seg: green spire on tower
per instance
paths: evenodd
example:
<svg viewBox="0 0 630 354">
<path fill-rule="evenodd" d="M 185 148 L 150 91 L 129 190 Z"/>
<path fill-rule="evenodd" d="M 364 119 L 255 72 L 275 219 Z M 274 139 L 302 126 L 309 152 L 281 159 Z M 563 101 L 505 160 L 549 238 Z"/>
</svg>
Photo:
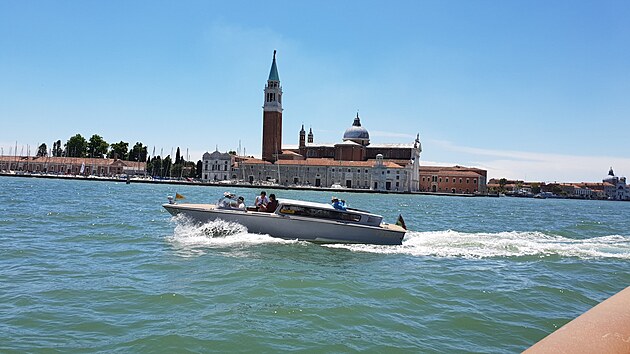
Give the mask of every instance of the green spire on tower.
<svg viewBox="0 0 630 354">
<path fill-rule="evenodd" d="M 280 81 L 276 64 L 276 50 L 274 50 L 273 56 L 273 60 L 269 76 L 268 80 L 279 81 Z"/>
</svg>

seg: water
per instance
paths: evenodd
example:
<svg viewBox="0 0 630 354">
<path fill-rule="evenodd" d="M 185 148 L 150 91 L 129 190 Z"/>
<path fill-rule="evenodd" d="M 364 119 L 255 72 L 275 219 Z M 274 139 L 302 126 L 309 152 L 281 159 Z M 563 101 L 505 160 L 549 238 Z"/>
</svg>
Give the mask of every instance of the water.
<svg viewBox="0 0 630 354">
<path fill-rule="evenodd" d="M 178 186 L 0 177 L 0 352 L 114 352 L 268 352 L 291 351 L 341 352 L 520 352 L 601 301 L 630 285 L 630 203 L 601 201 L 543 200 L 508 198 L 474 198 L 336 193 L 352 206 L 380 213 L 392 223 L 401 212 L 410 230 L 401 246 L 319 245 L 250 234 L 240 226 L 217 222 L 199 226 L 172 217 L 161 208 L 166 196 L 179 192 L 187 197 L 186 202 L 209 202 L 218 198 L 225 189 L 196 186 Z M 327 202 L 330 192 L 266 190 L 283 197 Z M 235 189 L 251 203 L 259 189 Z"/>
</svg>

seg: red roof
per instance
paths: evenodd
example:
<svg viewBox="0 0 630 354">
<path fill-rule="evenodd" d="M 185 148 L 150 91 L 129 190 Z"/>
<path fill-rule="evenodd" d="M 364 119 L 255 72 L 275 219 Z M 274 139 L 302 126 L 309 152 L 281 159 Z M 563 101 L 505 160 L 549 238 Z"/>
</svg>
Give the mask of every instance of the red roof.
<svg viewBox="0 0 630 354">
<path fill-rule="evenodd" d="M 248 158 L 250 159 L 245 159 L 240 163 L 245 164 L 272 164 L 269 162 L 261 159 L 253 158 Z"/>
<path fill-rule="evenodd" d="M 115 159 L 91 158 L 65 157 L 47 157 L 29 156 L 31 157 L 23 156 L 5 156 L 0 156 L 0 161 L 7 163 L 14 163 L 17 161 L 18 163 L 61 164 L 66 164 L 79 165 L 83 163 L 88 166 L 94 165 L 98 166 L 120 165 L 143 168 L 146 164 L 145 162 L 131 161 Z"/>
<path fill-rule="evenodd" d="M 278 160 L 275 164 L 284 165 L 290 165 L 313 166 L 328 166 L 351 167 L 374 167 L 376 163 L 375 160 L 361 161 L 348 161 L 336 160 L 329 158 L 309 158 L 305 160 Z M 403 167 L 395 163 L 388 161 L 384 161 L 383 164 L 386 168 L 403 168 Z"/>
</svg>

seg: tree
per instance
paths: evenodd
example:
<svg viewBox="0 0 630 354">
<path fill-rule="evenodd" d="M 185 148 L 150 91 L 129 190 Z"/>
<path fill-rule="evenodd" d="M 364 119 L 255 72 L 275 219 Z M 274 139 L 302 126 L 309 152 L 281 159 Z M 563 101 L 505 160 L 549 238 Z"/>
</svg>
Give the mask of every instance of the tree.
<svg viewBox="0 0 630 354">
<path fill-rule="evenodd" d="M 128 156 L 128 143 L 121 141 L 118 143 L 114 143 L 110 145 L 110 151 L 108 155 L 109 158 L 119 159 L 123 160 L 127 160 Z"/>
<path fill-rule="evenodd" d="M 198 160 L 197 164 L 196 165 L 196 178 L 201 179 L 202 177 L 202 170 L 203 164 L 201 160 Z"/>
<path fill-rule="evenodd" d="M 190 167 L 189 168 L 189 170 L 188 177 L 192 178 L 196 178 L 197 173 L 196 172 L 196 165 L 194 162 L 190 161 L 191 162 L 186 162 L 186 166 Z"/>
<path fill-rule="evenodd" d="M 80 134 L 76 134 L 68 140 L 65 146 L 66 152 L 66 157 L 85 157 L 87 154 L 87 141 Z"/>
<path fill-rule="evenodd" d="M 499 181 L 500 190 L 503 191 L 505 190 L 505 187 L 507 183 L 508 182 L 506 178 L 501 178 Z"/>
<path fill-rule="evenodd" d="M 183 166 L 182 164 L 173 164 L 172 168 L 171 169 L 171 175 L 177 177 L 178 177 L 182 176 Z"/>
<path fill-rule="evenodd" d="M 137 161 L 144 162 L 146 161 L 148 152 L 147 151 L 147 147 L 145 146 L 140 142 L 136 142 L 134 146 L 129 152 L 129 160 L 132 161 Z"/>
<path fill-rule="evenodd" d="M 88 143 L 88 156 L 92 157 L 96 157 L 100 158 L 108 152 L 109 145 L 100 135 L 94 134 L 90 139 Z"/>
<path fill-rule="evenodd" d="M 236 156 L 237 154 L 237 152 L 233 150 L 230 150 L 228 153 L 228 154 Z"/>
<path fill-rule="evenodd" d="M 178 146 L 176 152 L 175 164 L 181 164 L 182 162 L 182 160 L 180 152 L 180 148 Z"/>
<path fill-rule="evenodd" d="M 542 189 L 540 184 L 538 183 L 532 183 L 531 186 L 531 190 L 533 194 L 537 194 L 542 192 Z"/>
<path fill-rule="evenodd" d="M 48 156 L 47 145 L 44 143 L 43 143 L 38 147 L 38 151 L 36 156 L 41 157 L 43 157 Z"/>
<path fill-rule="evenodd" d="M 160 174 L 162 162 L 160 156 L 155 156 L 148 162 L 147 163 L 147 170 L 151 175 L 152 176 L 159 176 Z"/>
<path fill-rule="evenodd" d="M 61 140 L 57 140 L 57 141 L 53 143 L 52 154 L 52 156 L 57 157 L 61 157 L 63 152 L 61 148 Z"/>
<path fill-rule="evenodd" d="M 171 174 L 172 160 L 170 155 L 167 156 L 167 157 L 163 159 L 161 169 L 161 176 L 163 177 L 167 176 L 171 176 Z"/>
</svg>

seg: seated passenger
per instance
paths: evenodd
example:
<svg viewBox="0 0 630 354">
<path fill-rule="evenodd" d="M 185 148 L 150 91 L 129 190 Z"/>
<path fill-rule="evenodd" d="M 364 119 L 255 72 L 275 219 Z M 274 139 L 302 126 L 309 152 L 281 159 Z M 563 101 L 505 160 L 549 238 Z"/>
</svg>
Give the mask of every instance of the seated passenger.
<svg viewBox="0 0 630 354">
<path fill-rule="evenodd" d="M 244 202 L 244 198 L 245 197 L 239 196 L 237 200 L 238 204 L 238 209 L 246 210 L 246 206 Z"/>
<path fill-rule="evenodd" d="M 265 191 L 261 191 L 260 196 L 258 196 L 256 197 L 254 205 L 257 209 L 257 210 L 262 211 L 261 209 L 265 209 L 263 208 L 269 203 L 269 199 L 266 197 L 266 193 Z"/>
<path fill-rule="evenodd" d="M 263 211 L 271 213 L 275 212 L 278 206 L 278 202 L 276 198 L 275 194 L 270 194 L 269 199 L 269 201 L 266 206 L 262 207 L 264 208 L 259 211 Z"/>
<path fill-rule="evenodd" d="M 235 195 L 229 192 L 224 192 L 224 197 L 219 200 L 219 207 L 224 208 L 228 208 L 237 207 L 238 205 L 236 200 L 234 200 L 235 196 Z"/>
<path fill-rule="evenodd" d="M 331 202 L 332 205 L 335 209 L 340 210 L 346 210 L 346 205 L 344 200 L 340 200 L 336 197 L 333 196 Z"/>
</svg>

